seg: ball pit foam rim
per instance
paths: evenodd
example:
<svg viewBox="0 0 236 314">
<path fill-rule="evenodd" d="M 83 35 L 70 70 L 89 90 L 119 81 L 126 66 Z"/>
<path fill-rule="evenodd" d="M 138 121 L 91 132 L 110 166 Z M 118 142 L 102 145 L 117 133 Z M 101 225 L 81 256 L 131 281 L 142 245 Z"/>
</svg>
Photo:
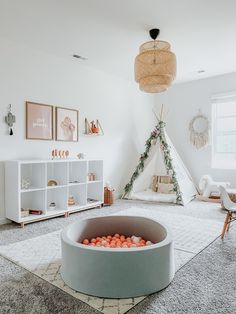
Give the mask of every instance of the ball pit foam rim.
<svg viewBox="0 0 236 314">
<path fill-rule="evenodd" d="M 122 218 L 130 217 L 139 218 L 147 220 L 154 222 L 158 224 L 165 229 L 166 235 L 166 237 L 161 241 L 155 244 L 150 245 L 142 247 L 124 248 L 110 248 L 91 246 L 85 245 L 74 240 L 72 240 L 68 234 L 71 227 L 75 225 L 76 226 L 78 225 L 78 221 L 75 222 L 66 227 L 61 233 L 61 239 L 71 245 L 75 247 L 79 247 L 81 249 L 102 252 L 116 253 L 119 252 L 123 253 L 126 252 L 132 253 L 140 251 L 144 251 L 151 250 L 155 248 L 162 247 L 166 245 L 171 242 L 173 238 L 170 230 L 165 224 L 158 220 L 146 217 L 140 216 L 131 216 L 117 215 L 114 215 L 110 216 L 98 216 L 82 219 L 81 218 L 80 222 L 96 219 L 108 217 L 112 218 L 117 217 L 124 217 Z"/>
</svg>

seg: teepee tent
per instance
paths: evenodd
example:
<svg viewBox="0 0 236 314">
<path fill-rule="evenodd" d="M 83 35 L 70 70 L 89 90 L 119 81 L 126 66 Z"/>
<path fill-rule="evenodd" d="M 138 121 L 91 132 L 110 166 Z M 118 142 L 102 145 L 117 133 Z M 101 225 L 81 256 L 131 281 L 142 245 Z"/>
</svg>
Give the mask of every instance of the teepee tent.
<svg viewBox="0 0 236 314">
<path fill-rule="evenodd" d="M 146 142 L 146 150 L 140 157 L 139 162 L 129 182 L 125 187 L 123 198 L 161 202 L 171 202 L 184 205 L 191 201 L 197 193 L 196 188 L 191 177 L 165 131 L 165 124 L 161 118 Z M 172 191 L 167 193 L 159 193 L 158 188 L 157 192 L 150 189 L 153 176 L 169 176 L 171 180 Z"/>
</svg>

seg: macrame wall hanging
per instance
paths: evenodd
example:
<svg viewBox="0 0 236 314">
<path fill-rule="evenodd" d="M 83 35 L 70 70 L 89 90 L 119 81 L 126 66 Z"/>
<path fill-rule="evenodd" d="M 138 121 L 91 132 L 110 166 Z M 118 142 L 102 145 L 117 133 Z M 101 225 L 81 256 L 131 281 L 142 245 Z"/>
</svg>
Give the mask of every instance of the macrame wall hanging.
<svg viewBox="0 0 236 314">
<path fill-rule="evenodd" d="M 199 111 L 199 113 L 191 120 L 189 125 L 190 137 L 190 142 L 198 149 L 200 149 L 209 144 L 209 131 L 210 125 L 209 127 L 209 122 L 208 118 Z"/>
</svg>

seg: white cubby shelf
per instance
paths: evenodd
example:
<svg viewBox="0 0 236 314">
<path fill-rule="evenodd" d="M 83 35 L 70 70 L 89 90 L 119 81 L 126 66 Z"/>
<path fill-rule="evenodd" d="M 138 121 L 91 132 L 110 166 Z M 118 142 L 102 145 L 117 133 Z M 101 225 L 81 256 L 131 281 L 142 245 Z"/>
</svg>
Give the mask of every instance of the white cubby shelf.
<svg viewBox="0 0 236 314">
<path fill-rule="evenodd" d="M 103 202 L 103 160 L 88 160 L 66 159 L 64 160 L 18 160 L 5 162 L 5 195 L 6 217 L 15 222 L 20 223 L 22 227 L 27 223 L 33 222 L 64 215 L 66 218 L 71 213 L 102 206 Z M 39 210 L 43 213 L 39 215 L 31 214 L 25 217 L 21 217 L 21 208 L 26 209 Z M 70 207 L 68 204 L 68 198 L 72 195 L 76 203 Z M 88 174 L 94 173 L 95 181 L 88 181 Z M 50 180 L 56 181 L 57 185 L 47 186 Z M 22 180 L 28 182 L 28 188 L 22 187 Z M 51 202 L 56 204 L 56 208 L 50 208 Z"/>
</svg>

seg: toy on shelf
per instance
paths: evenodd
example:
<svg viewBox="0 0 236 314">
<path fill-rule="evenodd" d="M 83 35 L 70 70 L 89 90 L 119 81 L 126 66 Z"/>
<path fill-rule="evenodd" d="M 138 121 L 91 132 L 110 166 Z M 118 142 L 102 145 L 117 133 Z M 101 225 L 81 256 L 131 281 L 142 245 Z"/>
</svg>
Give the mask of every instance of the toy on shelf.
<svg viewBox="0 0 236 314">
<path fill-rule="evenodd" d="M 95 181 L 96 180 L 96 176 L 95 173 L 88 173 L 87 178 L 88 181 Z"/>
<path fill-rule="evenodd" d="M 104 135 L 104 132 L 102 127 L 98 119 L 96 120 L 96 124 L 94 120 L 93 120 L 89 123 L 86 117 L 85 119 L 85 134 L 88 135 Z"/>
<path fill-rule="evenodd" d="M 49 205 L 49 210 L 55 210 L 56 208 L 56 203 L 55 202 L 51 202 Z"/>
<path fill-rule="evenodd" d="M 51 153 L 52 159 L 67 159 L 69 156 L 69 152 L 67 149 L 66 151 L 64 150 L 53 149 Z"/>
<path fill-rule="evenodd" d="M 74 206 L 75 204 L 75 200 L 73 196 L 74 195 L 70 195 L 68 199 L 68 206 Z"/>
<path fill-rule="evenodd" d="M 91 198 L 87 198 L 87 203 L 89 203 L 89 204 L 98 202 L 98 200 L 96 199 Z"/>
<path fill-rule="evenodd" d="M 57 186 L 58 184 L 58 182 L 56 180 L 50 179 L 47 184 L 47 186 Z"/>
<path fill-rule="evenodd" d="M 28 179 L 22 179 L 21 182 L 21 189 L 29 189 L 29 188 L 31 184 L 30 180 Z"/>
<path fill-rule="evenodd" d="M 30 215 L 39 215 L 43 214 L 43 211 L 38 209 L 26 208 L 21 208 L 21 217 L 26 217 Z"/>
<path fill-rule="evenodd" d="M 69 181 L 70 184 L 76 184 L 81 182 L 77 180 L 75 180 L 71 181 L 73 180 Z"/>
<path fill-rule="evenodd" d="M 21 208 L 21 218 L 28 217 L 30 213 L 30 210 L 27 208 Z"/>
</svg>

